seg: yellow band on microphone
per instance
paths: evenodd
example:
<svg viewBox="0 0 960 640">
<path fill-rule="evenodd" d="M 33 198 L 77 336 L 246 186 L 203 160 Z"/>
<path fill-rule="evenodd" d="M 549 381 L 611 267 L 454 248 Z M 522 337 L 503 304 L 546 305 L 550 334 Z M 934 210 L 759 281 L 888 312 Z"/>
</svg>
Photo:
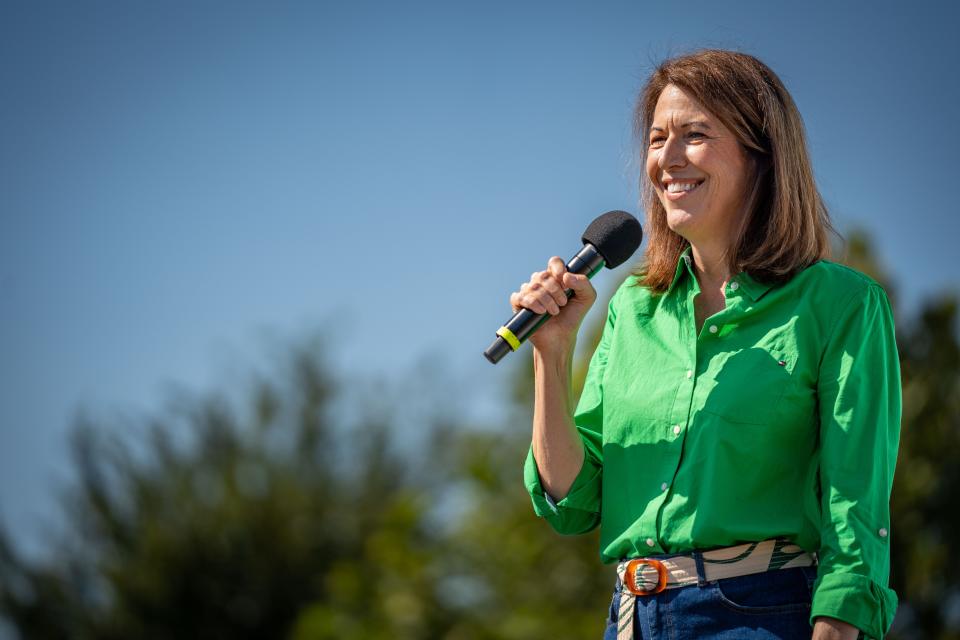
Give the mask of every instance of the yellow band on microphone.
<svg viewBox="0 0 960 640">
<path fill-rule="evenodd" d="M 513 351 L 516 351 L 520 346 L 520 342 L 517 338 L 512 331 L 505 326 L 503 326 L 496 332 L 498 336 L 500 336 L 504 338 L 510 346 Z"/>
</svg>

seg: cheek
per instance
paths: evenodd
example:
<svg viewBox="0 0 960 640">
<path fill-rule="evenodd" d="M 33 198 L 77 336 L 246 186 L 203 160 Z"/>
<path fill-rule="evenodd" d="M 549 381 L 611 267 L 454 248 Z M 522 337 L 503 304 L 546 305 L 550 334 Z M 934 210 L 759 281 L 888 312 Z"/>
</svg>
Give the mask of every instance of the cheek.
<svg viewBox="0 0 960 640">
<path fill-rule="evenodd" d="M 718 193 L 716 194 L 718 198 L 728 202 L 743 199 L 743 189 L 745 182 L 744 178 L 741 174 L 732 171 L 720 176 Z"/>
<path fill-rule="evenodd" d="M 646 162 L 645 168 L 647 177 L 650 181 L 652 185 L 656 186 L 656 182 L 658 175 L 658 164 L 656 158 L 652 156 L 649 156 Z"/>
<path fill-rule="evenodd" d="M 719 158 L 717 174 L 723 190 L 723 196 L 729 199 L 734 199 L 742 197 L 742 192 L 747 180 L 747 168 L 743 156 L 736 150 L 729 150 Z"/>
</svg>

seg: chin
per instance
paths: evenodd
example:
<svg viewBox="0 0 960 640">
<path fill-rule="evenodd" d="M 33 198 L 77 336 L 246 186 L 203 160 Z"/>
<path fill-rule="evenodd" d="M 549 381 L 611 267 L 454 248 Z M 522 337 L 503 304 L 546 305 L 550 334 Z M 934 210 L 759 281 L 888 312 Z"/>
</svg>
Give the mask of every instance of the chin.
<svg viewBox="0 0 960 640">
<path fill-rule="evenodd" d="M 673 211 L 667 210 L 667 214 L 666 219 L 668 227 L 677 234 L 687 237 L 687 233 L 693 231 L 697 226 L 698 218 L 684 211 Z"/>
</svg>

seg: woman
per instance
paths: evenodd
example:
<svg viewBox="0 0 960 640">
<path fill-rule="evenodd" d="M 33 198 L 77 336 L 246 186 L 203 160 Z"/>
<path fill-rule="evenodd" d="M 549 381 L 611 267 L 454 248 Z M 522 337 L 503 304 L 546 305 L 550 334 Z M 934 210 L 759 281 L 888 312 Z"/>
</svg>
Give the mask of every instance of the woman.
<svg viewBox="0 0 960 640">
<path fill-rule="evenodd" d="M 899 440 L 900 380 L 892 317 L 885 291 L 867 276 L 827 260 L 830 219 L 814 182 L 799 111 L 777 76 L 757 58 L 734 52 L 708 50 L 666 61 L 653 73 L 640 95 L 635 116 L 646 171 L 641 184 L 649 236 L 643 268 L 626 279 L 610 301 L 606 323 L 575 410 L 569 382 L 577 330 L 597 296 L 587 277 L 567 273 L 559 256 L 510 297 L 512 306 L 555 316 L 532 336 L 536 382 L 532 443 L 525 466 L 525 482 L 536 512 L 561 534 L 581 534 L 601 526 L 601 561 L 619 565 L 605 638 L 811 638 L 818 640 L 884 636 L 898 604 L 889 587 L 889 501 Z"/>
</svg>

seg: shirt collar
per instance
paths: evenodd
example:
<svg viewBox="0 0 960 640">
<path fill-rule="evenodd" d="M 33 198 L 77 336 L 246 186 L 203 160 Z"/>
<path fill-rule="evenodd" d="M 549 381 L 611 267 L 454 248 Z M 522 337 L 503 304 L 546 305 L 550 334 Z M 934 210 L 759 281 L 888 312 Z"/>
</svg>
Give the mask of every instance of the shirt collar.
<svg viewBox="0 0 960 640">
<path fill-rule="evenodd" d="M 743 289 L 745 294 L 754 302 L 763 296 L 773 285 L 755 279 L 746 272 L 741 272 L 731 278 L 730 282 L 737 282 Z M 694 269 L 692 263 L 692 250 L 689 244 L 681 254 L 676 267 L 674 277 L 667 291 L 671 292 L 685 272 L 695 278 Z"/>
<path fill-rule="evenodd" d="M 685 271 L 692 277 L 695 277 L 692 264 L 691 246 L 688 244 L 681 254 L 676 267 L 673 279 L 667 290 L 668 293 L 672 291 Z"/>
<path fill-rule="evenodd" d="M 755 302 L 760 298 L 768 291 L 772 288 L 772 284 L 762 282 L 757 280 L 745 272 L 741 272 L 732 278 L 731 281 L 739 282 L 745 293 Z"/>
</svg>

